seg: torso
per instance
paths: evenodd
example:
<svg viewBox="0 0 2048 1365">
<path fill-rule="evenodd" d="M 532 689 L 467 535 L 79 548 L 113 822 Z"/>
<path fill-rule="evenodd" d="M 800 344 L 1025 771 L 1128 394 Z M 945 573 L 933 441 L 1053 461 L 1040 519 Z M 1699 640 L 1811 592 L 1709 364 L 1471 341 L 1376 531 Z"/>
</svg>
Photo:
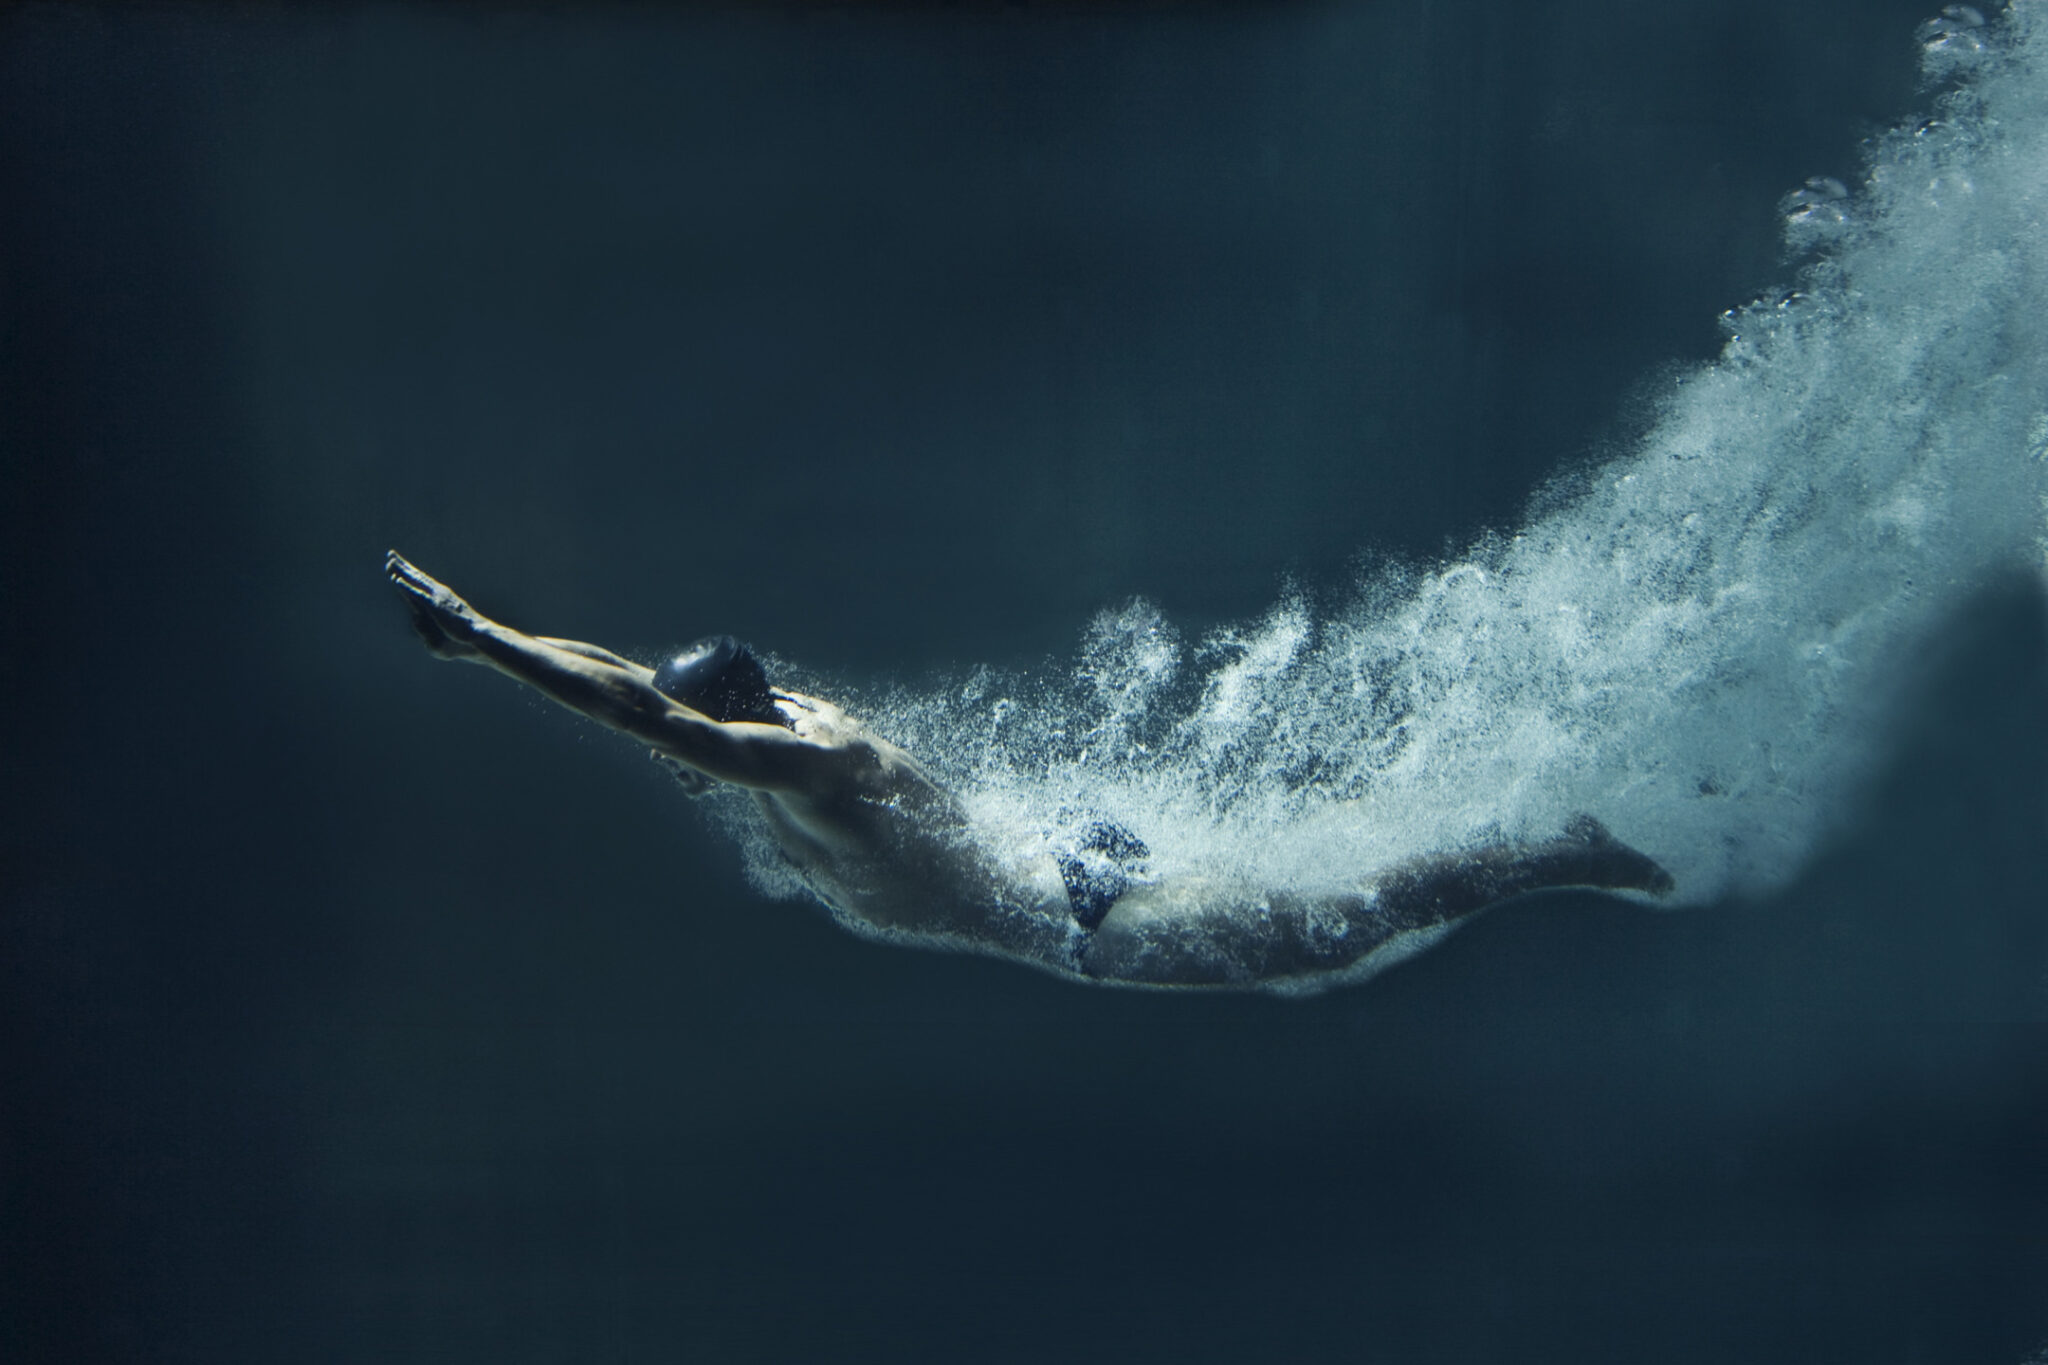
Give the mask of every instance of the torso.
<svg viewBox="0 0 2048 1365">
<path fill-rule="evenodd" d="M 1093 931 L 1078 925 L 1052 857 L 1039 866 L 1000 869 L 975 838 L 965 810 L 914 758 L 837 708 L 811 698 L 778 693 L 795 733 L 818 750 L 818 769 L 801 791 L 756 792 L 756 799 L 781 849 L 812 890 L 843 925 L 867 937 L 1010 957 L 1064 974 L 1136 985 L 1227 986 L 1296 982 L 1367 965 L 1362 959 L 1397 956 L 1393 930 L 1368 893 L 1309 897 L 1266 894 L 1200 879 L 1134 884 Z"/>
<path fill-rule="evenodd" d="M 755 797 L 779 845 L 806 882 L 846 926 L 871 937 L 933 942 L 936 946 L 1017 956 L 1055 967 L 1063 966 L 1065 925 L 1035 904 L 1037 897 L 1008 886 L 973 837 L 965 810 L 913 757 L 829 703 L 793 694 L 777 693 L 794 732 L 819 750 L 817 774 L 801 791 L 759 792 Z"/>
</svg>

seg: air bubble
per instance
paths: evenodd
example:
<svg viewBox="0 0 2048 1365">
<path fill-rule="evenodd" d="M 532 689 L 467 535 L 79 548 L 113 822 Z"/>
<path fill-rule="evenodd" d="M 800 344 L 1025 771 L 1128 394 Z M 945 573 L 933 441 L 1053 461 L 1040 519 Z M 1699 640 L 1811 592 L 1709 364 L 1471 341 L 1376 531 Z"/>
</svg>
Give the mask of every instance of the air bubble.
<svg viewBox="0 0 2048 1365">
<path fill-rule="evenodd" d="M 1779 201 L 1789 241 L 1816 249 L 1795 283 L 1724 313 L 1724 357 L 1674 374 L 1639 449 L 1500 537 L 1430 569 L 1362 574 L 1356 598 L 1324 607 L 1290 597 L 1262 620 L 1181 643 L 1149 607 L 1108 612 L 1089 633 L 1071 670 L 1056 679 L 1007 677 L 850 705 L 927 762 L 956 790 L 1001 859 L 1044 859 L 1063 809 L 1114 822 L 1150 849 L 1150 875 L 1250 888 L 1245 914 L 1264 892 L 1366 887 L 1392 862 L 1496 838 L 1552 838 L 1576 812 L 1589 812 L 1672 870 L 1687 903 L 1780 883 L 1793 874 L 1881 761 L 1896 664 L 1975 588 L 2023 561 L 2042 566 L 2048 469 L 2048 235 L 2041 232 L 2041 168 L 2048 163 L 2048 23 L 1991 27 L 1959 5 L 1922 30 L 1932 54 L 1989 42 L 2001 59 L 1979 63 L 1933 117 L 1872 140 L 1870 162 L 1849 182 L 1817 175 Z"/>
<path fill-rule="evenodd" d="M 1816 176 L 1808 179 L 1803 186 L 1782 198 L 1778 207 L 1785 221 L 1788 241 L 1799 250 L 1837 237 L 1850 222 L 1848 207 L 1849 192 L 1841 181 L 1832 177 Z"/>
<path fill-rule="evenodd" d="M 1948 5 L 1936 17 L 1923 22 L 1916 31 L 1915 36 L 1923 51 L 1923 62 L 1931 72 L 1947 71 L 1974 61 L 1987 49 L 1981 31 L 1986 25 L 1982 12 L 1968 5 Z"/>
</svg>

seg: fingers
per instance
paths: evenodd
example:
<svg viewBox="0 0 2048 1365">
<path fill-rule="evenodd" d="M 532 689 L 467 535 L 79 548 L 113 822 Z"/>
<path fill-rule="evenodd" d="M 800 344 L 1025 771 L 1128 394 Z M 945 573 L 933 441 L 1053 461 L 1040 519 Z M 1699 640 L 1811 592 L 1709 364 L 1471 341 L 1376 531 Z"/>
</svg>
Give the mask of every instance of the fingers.
<svg viewBox="0 0 2048 1365">
<path fill-rule="evenodd" d="M 473 658 L 477 653 L 471 642 L 477 629 L 475 615 L 463 600 L 392 550 L 387 552 L 385 567 L 388 579 L 404 594 L 410 610 L 412 627 L 429 651 L 443 659 Z"/>
<path fill-rule="evenodd" d="M 388 579 L 402 591 L 415 596 L 427 596 L 419 581 L 423 575 L 394 550 L 389 550 L 386 557 L 385 569 Z"/>
<path fill-rule="evenodd" d="M 387 552 L 385 564 L 387 576 L 394 585 L 417 601 L 426 603 L 442 615 L 467 613 L 469 609 L 463 600 L 440 582 L 416 567 L 393 550 Z"/>
<path fill-rule="evenodd" d="M 394 550 L 389 550 L 384 564 L 387 576 L 393 584 L 409 594 L 430 600 L 447 591 L 442 585 L 418 569 Z"/>
</svg>

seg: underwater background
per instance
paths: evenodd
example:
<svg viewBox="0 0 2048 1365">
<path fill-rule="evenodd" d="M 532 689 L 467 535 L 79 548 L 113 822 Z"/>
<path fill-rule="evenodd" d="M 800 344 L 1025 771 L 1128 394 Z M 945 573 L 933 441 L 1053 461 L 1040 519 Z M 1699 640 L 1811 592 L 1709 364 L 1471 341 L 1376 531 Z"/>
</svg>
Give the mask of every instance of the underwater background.
<svg viewBox="0 0 2048 1365">
<path fill-rule="evenodd" d="M 2048 628 L 2039 573 L 2047 289 L 2039 271 L 2048 88 L 2021 62 L 1990 115 L 1942 92 L 1994 89 L 1917 3 L 1465 3 L 691 8 L 16 5 L 0 13 L 0 589 L 8 817 L 0 826 L 0 1360 L 2023 1361 L 2048 1348 Z M 1012 751 L 968 726 L 1001 691 L 1036 715 L 1150 723 L 1094 684 L 1152 666 L 1102 642 L 1168 625 L 1197 734 L 1168 775 L 1242 793 L 1218 824 L 1246 858 L 1370 860 L 1436 829 L 1554 828 L 1566 802 L 1690 873 L 1681 910 L 1561 894 L 1502 908 L 1380 979 L 1304 1001 L 1090 990 L 995 961 L 877 948 L 754 886 L 730 838 L 630 744 L 418 648 L 378 570 L 392 545 L 510 624 L 649 656 L 706 632 L 735 631 L 971 782 Z M 1653 647 L 1598 613 L 1536 654 L 1381 649 L 1384 622 L 1454 642 L 1531 613 L 1456 595 L 1517 571 L 1515 536 L 1597 523 L 1604 547 L 1693 565 L 1677 527 L 1748 499 L 1786 527 L 1742 575 L 1655 581 L 1614 601 L 1792 603 L 1741 628 L 1848 659 L 1811 694 L 1737 650 L 1676 671 L 1668 612 Z M 1400 706 L 1332 703 L 1333 658 L 1417 659 L 1413 714 L 1524 717 L 1428 732 L 1443 757 L 1401 775 Z M 1359 714 L 1381 758 L 1330 776 L 1346 746 L 1239 729 Z M 1376 816 L 1356 841 L 1299 818 L 1298 793 L 1328 782 Z M 1685 508 L 1615 492 L 1629 464 L 1697 468 Z M 1163 779 L 1074 750 L 1047 768 L 1148 792 Z M 1716 466 L 1699 432 L 1778 463 Z M 1905 431 L 1912 467 L 1888 471 L 1877 438 Z"/>
</svg>

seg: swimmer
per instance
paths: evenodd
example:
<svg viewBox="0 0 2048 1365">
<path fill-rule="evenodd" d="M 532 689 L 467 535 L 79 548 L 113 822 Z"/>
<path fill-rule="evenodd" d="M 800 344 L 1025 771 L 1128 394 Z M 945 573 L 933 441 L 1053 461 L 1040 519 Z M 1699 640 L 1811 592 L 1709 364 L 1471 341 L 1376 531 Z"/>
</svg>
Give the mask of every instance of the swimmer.
<svg viewBox="0 0 2048 1365">
<path fill-rule="evenodd" d="M 653 670 L 592 644 L 520 633 L 489 619 L 394 551 L 387 554 L 386 573 L 408 603 L 415 631 L 437 658 L 487 664 L 561 704 L 643 743 L 693 791 L 721 783 L 748 791 L 788 863 L 841 924 L 868 937 L 1006 957 L 1087 981 L 1149 987 L 1215 987 L 1305 993 L 1364 977 L 1427 946 L 1479 911 L 1534 891 L 1578 888 L 1663 894 L 1673 887 L 1668 873 L 1587 816 L 1575 817 L 1561 837 L 1537 844 L 1502 844 L 1413 860 L 1389 867 L 1365 885 L 1319 894 L 1271 891 L 1214 879 L 1150 877 L 1143 839 L 1108 820 L 1083 821 L 1065 850 L 1011 865 L 980 842 L 964 807 L 909 754 L 826 701 L 772 687 L 753 653 L 728 636 L 701 641 Z"/>
</svg>

